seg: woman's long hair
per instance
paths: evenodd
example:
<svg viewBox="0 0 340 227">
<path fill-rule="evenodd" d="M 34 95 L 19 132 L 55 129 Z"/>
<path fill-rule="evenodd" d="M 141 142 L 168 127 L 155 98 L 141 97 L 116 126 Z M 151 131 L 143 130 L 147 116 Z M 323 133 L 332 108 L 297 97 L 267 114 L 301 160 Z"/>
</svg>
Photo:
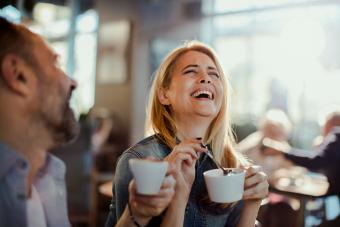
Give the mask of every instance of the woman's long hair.
<svg viewBox="0 0 340 227">
<path fill-rule="evenodd" d="M 147 114 L 148 118 L 146 124 L 146 132 L 152 132 L 157 134 L 162 141 L 172 149 L 176 144 L 176 135 L 177 131 L 173 116 L 171 114 L 169 107 L 161 104 L 158 98 L 158 90 L 161 88 L 169 88 L 171 81 L 173 70 L 176 63 L 180 56 L 189 51 L 197 51 L 209 56 L 217 67 L 223 87 L 223 97 L 220 111 L 212 122 L 203 140 L 206 144 L 210 144 L 215 157 L 224 167 L 239 167 L 247 164 L 247 162 L 240 153 L 235 152 L 234 147 L 235 142 L 233 133 L 231 127 L 229 105 L 230 101 L 229 99 L 231 87 L 230 87 L 227 76 L 225 75 L 215 52 L 207 45 L 197 41 L 190 41 L 175 49 L 167 55 L 159 67 L 155 74 L 151 88 L 149 97 L 149 101 L 147 109 Z"/>
</svg>

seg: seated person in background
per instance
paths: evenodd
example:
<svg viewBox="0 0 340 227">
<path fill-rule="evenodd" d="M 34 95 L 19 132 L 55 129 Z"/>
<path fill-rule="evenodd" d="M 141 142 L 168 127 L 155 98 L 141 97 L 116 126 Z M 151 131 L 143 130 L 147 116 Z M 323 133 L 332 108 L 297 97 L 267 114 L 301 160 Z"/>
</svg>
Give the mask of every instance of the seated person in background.
<svg viewBox="0 0 340 227">
<path fill-rule="evenodd" d="M 94 152 L 99 152 L 101 147 L 105 144 L 108 138 L 113 126 L 113 122 L 111 118 L 111 113 L 108 109 L 104 108 L 91 108 L 89 112 L 87 117 L 88 121 L 93 122 L 94 128 L 94 132 L 93 132 L 91 140 Z"/>
<path fill-rule="evenodd" d="M 328 193 L 331 194 L 340 195 L 340 111 L 334 111 L 328 115 L 327 119 L 323 127 L 322 134 L 324 138 L 322 143 L 317 147 L 317 151 L 313 152 L 314 156 L 298 156 L 293 153 L 303 153 L 298 151 L 300 150 L 295 148 L 291 148 L 288 144 L 266 138 L 263 142 L 265 146 L 269 148 L 274 152 L 279 152 L 283 157 L 297 165 L 305 167 L 312 171 L 320 171 L 324 173 L 327 177 L 330 184 L 329 191 Z"/>
<path fill-rule="evenodd" d="M 63 162 L 47 151 L 74 138 L 78 132 L 78 126 L 69 104 L 72 93 L 76 86 L 76 82 L 67 76 L 58 65 L 58 56 L 41 37 L 21 25 L 12 24 L 5 19 L 0 17 L 0 106 L 0 227 L 50 226 L 63 227 L 70 226 L 67 210 L 65 184 L 64 180 L 65 166 Z"/>
<path fill-rule="evenodd" d="M 141 141 L 124 152 L 117 164 L 113 189 L 112 208 L 106 226 L 114 226 L 117 219 L 121 218 L 129 202 L 129 194 L 128 185 L 133 176 L 128 165 L 129 159 L 151 156 L 161 160 L 165 160 L 175 167 L 174 176 L 176 180 L 175 194 L 169 206 L 163 213 L 148 220 L 135 218 L 140 225 L 159 226 L 183 226 L 187 227 L 214 226 L 243 227 L 254 227 L 261 200 L 267 196 L 268 190 L 268 184 L 266 174 L 258 167 L 250 166 L 242 156 L 233 149 L 234 142 L 229 121 L 229 84 L 215 53 L 211 48 L 199 42 L 190 42 L 173 50 L 163 61 L 156 74 L 150 91 L 147 128 L 155 134 Z M 240 167 L 246 169 L 243 200 L 232 204 L 218 204 L 210 201 L 208 195 L 202 172 L 217 168 L 214 162 L 206 155 L 207 149 L 206 144 L 223 167 Z"/>
<path fill-rule="evenodd" d="M 312 171 L 319 171 L 324 173 L 327 177 L 330 184 L 328 191 L 328 195 L 335 195 L 340 196 L 340 111 L 334 111 L 328 115 L 322 130 L 322 137 L 324 138 L 321 144 L 316 147 L 317 151 L 314 156 L 298 156 L 293 154 L 296 149 L 290 147 L 286 144 L 281 143 L 277 141 L 266 139 L 263 141 L 265 146 L 272 150 L 274 152 L 278 152 L 288 160 L 292 161 L 294 164 L 302 166 L 307 168 Z M 326 221 L 319 226 L 327 227 L 334 226 L 340 226 L 340 214 L 335 219 L 330 221 Z"/>
<path fill-rule="evenodd" d="M 259 130 L 253 133 L 248 136 L 237 145 L 237 149 L 257 165 L 261 165 L 266 173 L 270 177 L 273 172 L 278 169 L 284 167 L 288 167 L 292 165 L 290 161 L 288 161 L 279 155 L 274 156 L 269 154 L 270 150 L 263 149 L 262 142 L 263 138 L 268 138 L 279 141 L 283 142 L 287 142 L 288 137 L 291 130 L 291 123 L 289 119 L 286 114 L 282 111 L 278 109 L 273 109 L 266 112 L 259 125 Z"/>
</svg>

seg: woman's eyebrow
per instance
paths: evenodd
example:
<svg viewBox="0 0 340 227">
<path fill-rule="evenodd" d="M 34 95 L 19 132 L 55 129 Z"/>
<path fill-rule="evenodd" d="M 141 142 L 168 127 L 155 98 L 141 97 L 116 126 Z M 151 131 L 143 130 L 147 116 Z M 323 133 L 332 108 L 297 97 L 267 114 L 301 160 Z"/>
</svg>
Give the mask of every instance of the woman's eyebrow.
<svg viewBox="0 0 340 227">
<path fill-rule="evenodd" d="M 197 68 L 199 66 L 196 64 L 190 64 L 188 65 L 182 69 L 182 72 L 188 68 L 193 67 Z"/>
<path fill-rule="evenodd" d="M 216 70 L 217 72 L 217 69 L 216 68 L 212 66 L 211 66 L 206 67 L 210 70 Z"/>
</svg>

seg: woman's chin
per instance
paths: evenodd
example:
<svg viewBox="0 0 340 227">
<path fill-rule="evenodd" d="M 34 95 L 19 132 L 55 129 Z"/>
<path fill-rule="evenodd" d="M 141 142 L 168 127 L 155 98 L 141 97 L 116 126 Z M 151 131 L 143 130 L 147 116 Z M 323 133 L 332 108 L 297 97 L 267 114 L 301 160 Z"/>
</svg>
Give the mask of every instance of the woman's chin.
<svg viewBox="0 0 340 227">
<path fill-rule="evenodd" d="M 196 111 L 195 113 L 197 116 L 204 117 L 211 119 L 215 118 L 217 114 L 216 112 L 212 111 L 205 111 L 199 110 L 201 111 Z"/>
</svg>

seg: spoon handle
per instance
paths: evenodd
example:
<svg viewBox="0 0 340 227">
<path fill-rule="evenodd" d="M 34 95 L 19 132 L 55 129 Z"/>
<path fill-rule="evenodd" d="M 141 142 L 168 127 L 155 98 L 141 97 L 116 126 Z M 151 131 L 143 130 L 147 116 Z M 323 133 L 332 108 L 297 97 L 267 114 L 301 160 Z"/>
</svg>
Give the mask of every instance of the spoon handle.
<svg viewBox="0 0 340 227">
<path fill-rule="evenodd" d="M 223 168 L 217 161 L 214 157 L 212 153 L 208 148 L 205 152 L 211 160 L 215 163 L 217 167 L 221 169 L 223 171 L 223 175 L 227 175 L 233 171 L 229 169 L 228 170 Z M 201 144 L 202 147 L 207 148 L 207 145 L 206 145 L 202 143 Z"/>
<path fill-rule="evenodd" d="M 211 151 L 208 150 L 205 152 L 208 156 L 216 165 L 216 166 L 222 170 L 224 175 L 228 175 L 231 171 L 231 170 L 224 169 L 217 161 L 213 156 L 211 152 Z"/>
</svg>

